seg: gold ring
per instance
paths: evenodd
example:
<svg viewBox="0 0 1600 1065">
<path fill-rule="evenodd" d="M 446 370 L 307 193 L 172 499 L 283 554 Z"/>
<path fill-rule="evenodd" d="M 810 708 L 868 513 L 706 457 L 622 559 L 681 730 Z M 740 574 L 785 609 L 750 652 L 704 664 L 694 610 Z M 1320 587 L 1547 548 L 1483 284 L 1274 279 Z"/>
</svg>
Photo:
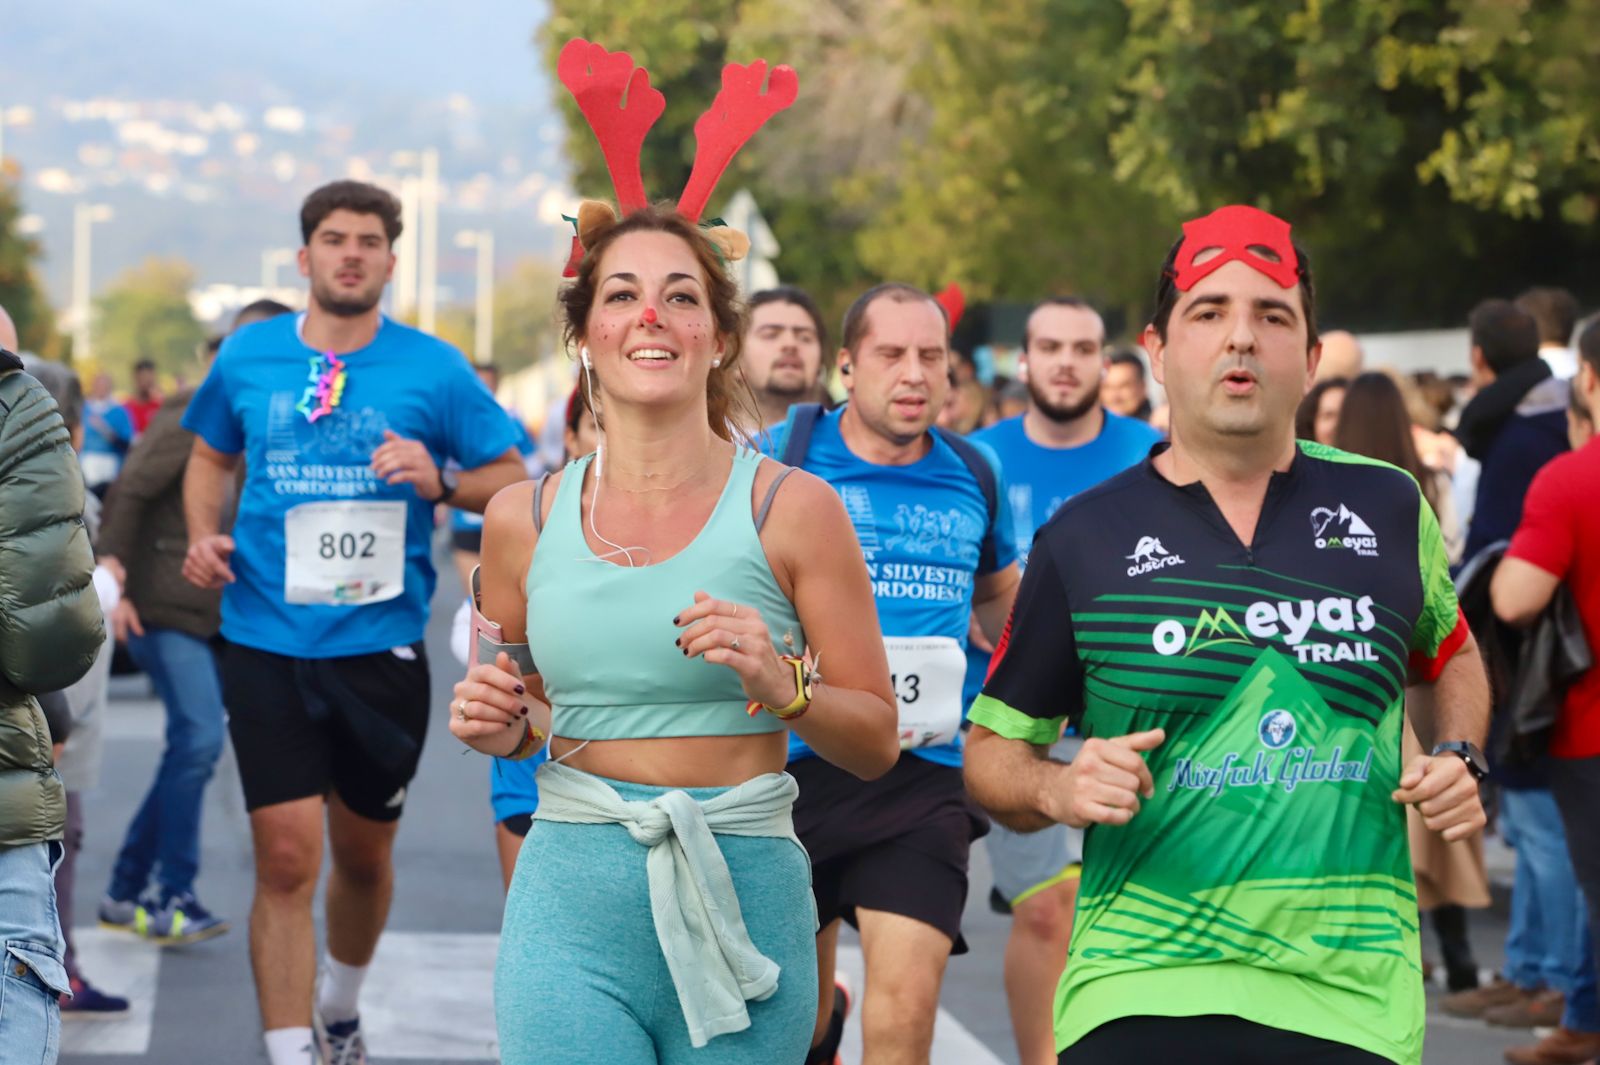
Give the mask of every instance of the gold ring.
<svg viewBox="0 0 1600 1065">
<path fill-rule="evenodd" d="M 467 700 L 463 700 L 457 704 L 456 708 L 458 719 L 464 722 L 468 720 L 466 712 Z"/>
</svg>

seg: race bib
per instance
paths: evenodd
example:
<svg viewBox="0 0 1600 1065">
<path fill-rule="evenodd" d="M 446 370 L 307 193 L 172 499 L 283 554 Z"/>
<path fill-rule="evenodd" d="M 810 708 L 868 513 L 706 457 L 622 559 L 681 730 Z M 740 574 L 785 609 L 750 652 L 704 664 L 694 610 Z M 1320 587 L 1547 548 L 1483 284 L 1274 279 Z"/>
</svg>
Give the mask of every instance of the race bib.
<svg viewBox="0 0 1600 1065">
<path fill-rule="evenodd" d="M 324 604 L 357 606 L 391 600 L 403 592 L 407 504 L 400 501 L 376 502 L 339 501 L 301 504 L 290 509 L 285 516 L 286 569 L 284 598 L 288 604 Z"/>
<path fill-rule="evenodd" d="M 899 709 L 899 737 L 902 750 L 950 743 L 957 737 L 962 719 L 962 693 L 966 669 L 966 656 L 958 641 L 948 637 L 885 637 L 884 641 Z"/>
</svg>

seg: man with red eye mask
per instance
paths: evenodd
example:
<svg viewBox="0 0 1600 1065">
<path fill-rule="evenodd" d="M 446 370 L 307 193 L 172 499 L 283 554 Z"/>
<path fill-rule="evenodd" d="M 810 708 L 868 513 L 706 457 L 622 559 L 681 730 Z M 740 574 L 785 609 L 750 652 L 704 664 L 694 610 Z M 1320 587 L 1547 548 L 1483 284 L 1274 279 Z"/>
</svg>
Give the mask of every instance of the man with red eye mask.
<svg viewBox="0 0 1600 1065">
<path fill-rule="evenodd" d="M 1089 828 L 1068 963 L 1055 997 L 1055 1037 L 1062 1065 L 1181 1060 L 1194 1065 L 1313 1060 L 1328 1065 L 1420 1062 L 1424 1017 L 1418 923 L 1403 806 L 1416 805 L 1429 829 L 1457 841 L 1485 824 L 1478 791 L 1489 700 L 1481 660 L 1457 605 L 1439 527 L 1413 479 L 1400 470 L 1294 437 L 1294 415 L 1320 358 L 1309 264 L 1284 221 L 1248 206 L 1230 206 L 1188 223 L 1165 261 L 1144 342 L 1171 405 L 1171 439 L 1142 463 L 1067 501 L 1037 535 L 1011 617 L 972 712 L 965 771 L 969 793 L 1009 828 L 1033 832 L 1057 823 Z M 1088 738 L 1071 764 L 1050 759 L 1048 749 L 1068 721 Z M 1431 753 L 1403 764 L 1399 745 L 1403 713 Z"/>
</svg>

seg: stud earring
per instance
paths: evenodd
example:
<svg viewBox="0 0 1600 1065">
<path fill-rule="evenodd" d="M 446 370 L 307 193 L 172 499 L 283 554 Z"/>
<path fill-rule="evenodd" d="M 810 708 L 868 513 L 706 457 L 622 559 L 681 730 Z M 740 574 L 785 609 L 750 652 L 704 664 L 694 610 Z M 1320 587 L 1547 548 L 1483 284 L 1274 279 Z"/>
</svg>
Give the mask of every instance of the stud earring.
<svg viewBox="0 0 1600 1065">
<path fill-rule="evenodd" d="M 722 360 L 719 358 L 714 358 L 711 363 L 712 367 L 715 368 L 720 367 Z"/>
</svg>

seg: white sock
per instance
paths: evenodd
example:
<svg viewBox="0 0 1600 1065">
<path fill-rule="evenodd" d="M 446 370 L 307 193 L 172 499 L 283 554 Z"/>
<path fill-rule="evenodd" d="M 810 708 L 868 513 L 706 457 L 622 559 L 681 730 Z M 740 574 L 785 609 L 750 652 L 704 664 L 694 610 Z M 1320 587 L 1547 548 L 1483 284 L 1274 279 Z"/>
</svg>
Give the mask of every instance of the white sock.
<svg viewBox="0 0 1600 1065">
<path fill-rule="evenodd" d="M 264 1033 L 265 1044 L 271 1065 L 311 1065 L 315 1061 L 312 1030 L 308 1027 L 296 1028 L 284 1028 L 269 1030 Z"/>
<path fill-rule="evenodd" d="M 340 962 L 329 955 L 324 956 L 324 973 L 319 990 L 318 1003 L 323 1023 L 339 1023 L 355 1019 L 359 1015 L 358 1000 L 362 984 L 367 971 L 367 966 L 353 966 Z"/>
</svg>

